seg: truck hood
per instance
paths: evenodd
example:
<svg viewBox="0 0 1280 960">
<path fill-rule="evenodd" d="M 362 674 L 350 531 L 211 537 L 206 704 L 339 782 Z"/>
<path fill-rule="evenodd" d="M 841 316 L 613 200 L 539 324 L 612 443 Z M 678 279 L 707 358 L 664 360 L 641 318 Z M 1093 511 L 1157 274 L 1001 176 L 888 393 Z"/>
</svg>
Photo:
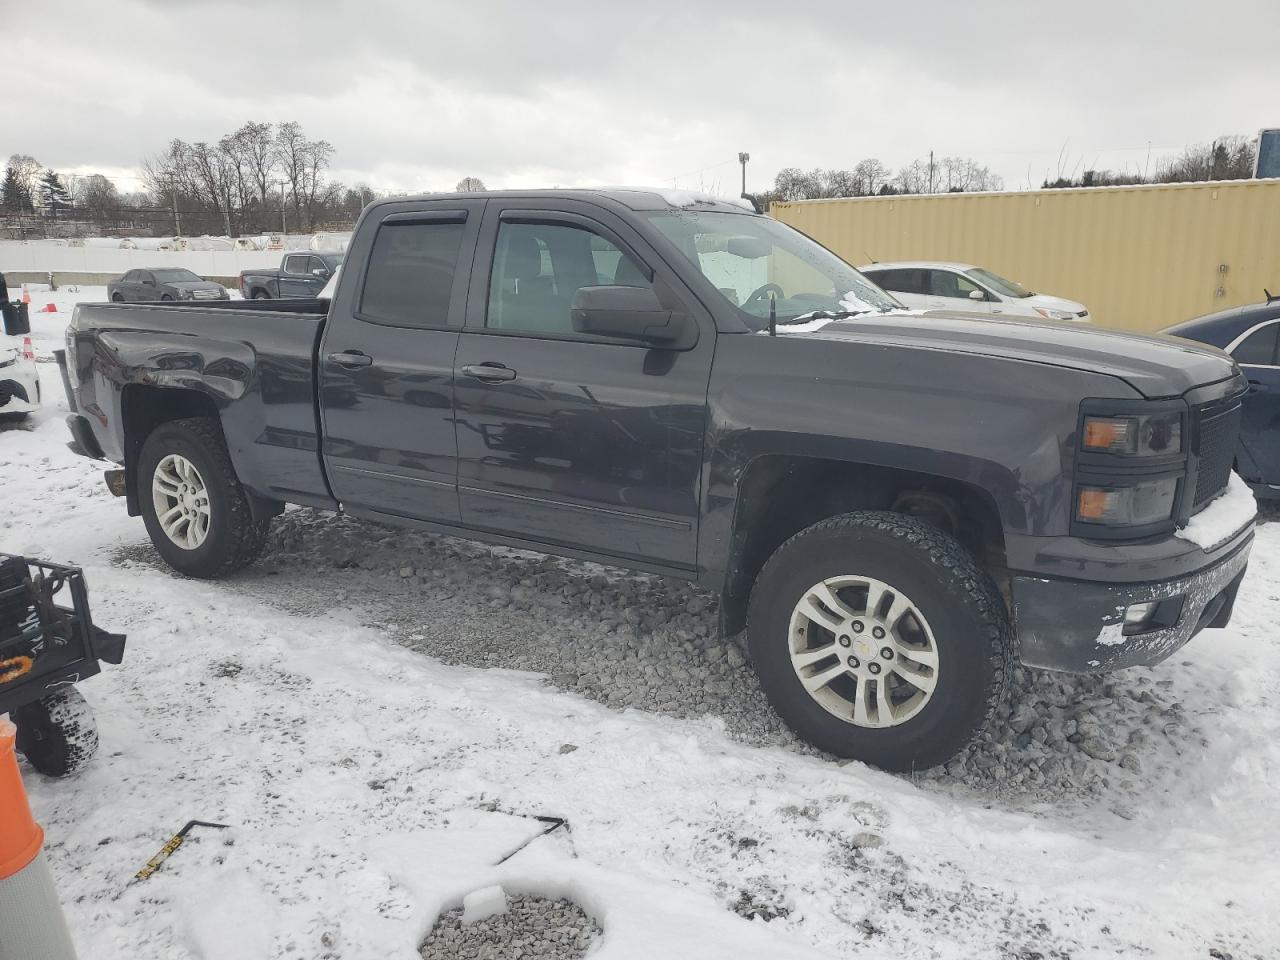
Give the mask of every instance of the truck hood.
<svg viewBox="0 0 1280 960">
<path fill-rule="evenodd" d="M 1192 388 L 1229 379 L 1237 373 L 1233 359 L 1218 349 L 1172 337 L 1123 333 L 1070 322 L 1059 322 L 1027 318 L 930 311 L 863 315 L 821 325 L 805 324 L 803 329 L 791 334 L 784 325 L 778 327 L 779 334 L 821 338 L 839 342 L 856 342 L 986 355 L 1111 375 L 1123 380 L 1148 399 L 1180 396 Z"/>
</svg>

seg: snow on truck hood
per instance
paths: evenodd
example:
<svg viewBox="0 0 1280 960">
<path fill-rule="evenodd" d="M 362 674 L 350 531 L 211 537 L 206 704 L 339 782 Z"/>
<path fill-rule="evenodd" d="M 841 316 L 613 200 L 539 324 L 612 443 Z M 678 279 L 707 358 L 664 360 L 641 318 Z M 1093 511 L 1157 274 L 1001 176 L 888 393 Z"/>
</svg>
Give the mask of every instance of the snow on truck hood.
<svg viewBox="0 0 1280 960">
<path fill-rule="evenodd" d="M 969 313 L 892 311 L 835 320 L 816 320 L 796 325 L 778 325 L 778 334 L 812 336 L 838 341 L 853 341 L 978 354 L 1107 374 L 1123 380 L 1149 399 L 1178 396 L 1197 386 L 1224 381 L 1238 372 L 1231 358 L 1218 349 L 1171 337 L 1125 333 L 1080 324 L 1019 317 L 977 315 Z"/>
</svg>

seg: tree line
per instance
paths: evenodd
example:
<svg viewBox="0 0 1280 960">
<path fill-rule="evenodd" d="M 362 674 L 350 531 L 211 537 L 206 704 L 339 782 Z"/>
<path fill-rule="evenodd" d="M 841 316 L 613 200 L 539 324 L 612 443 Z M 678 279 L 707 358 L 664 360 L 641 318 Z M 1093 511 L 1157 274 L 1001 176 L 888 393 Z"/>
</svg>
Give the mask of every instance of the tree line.
<svg viewBox="0 0 1280 960">
<path fill-rule="evenodd" d="M 0 223 L 11 235 L 166 234 L 238 236 L 280 232 L 310 233 L 320 229 L 350 227 L 364 206 L 379 196 L 366 183 L 349 186 L 327 176 L 334 148 L 326 139 L 310 139 L 297 121 L 274 123 L 250 121 L 214 141 L 171 140 L 164 150 L 141 161 L 141 190 L 123 191 L 107 176 L 58 174 L 27 154 L 12 154 L 0 179 Z M 877 158 L 860 159 L 852 168 L 784 168 L 776 174 L 772 187 L 757 198 L 764 202 L 846 197 L 992 191 L 1004 189 L 1002 179 L 973 158 L 929 155 L 894 170 Z M 1042 182 L 1042 188 L 1059 188 L 1240 179 L 1252 176 L 1256 146 L 1251 138 L 1235 135 L 1188 147 L 1178 156 L 1161 162 L 1153 172 L 1086 169 L 1081 173 L 1060 171 Z M 454 187 L 460 191 L 485 190 L 481 180 L 467 176 Z"/>
<path fill-rule="evenodd" d="M 877 158 L 859 160 L 852 168 L 817 168 L 806 171 L 791 166 L 778 171 L 772 187 L 756 198 L 764 202 L 871 196 L 931 194 L 1003 190 L 1003 179 L 973 159 L 955 156 L 936 158 L 932 156 L 915 160 L 894 171 Z M 1179 155 L 1159 163 L 1153 172 L 1087 169 L 1078 174 L 1059 171 L 1056 177 L 1043 179 L 1042 188 L 1090 187 L 1245 179 L 1252 177 L 1256 151 L 1254 139 L 1239 135 L 1220 137 L 1212 143 L 1189 146 Z"/>
<path fill-rule="evenodd" d="M 877 158 L 862 159 L 851 169 L 814 169 L 807 171 L 788 166 L 777 173 L 772 188 L 758 198 L 766 202 L 812 199 L 1000 190 L 1004 187 L 1002 179 L 988 168 L 969 158 L 957 157 L 935 158 L 931 155 L 914 161 L 894 171 Z"/>
</svg>

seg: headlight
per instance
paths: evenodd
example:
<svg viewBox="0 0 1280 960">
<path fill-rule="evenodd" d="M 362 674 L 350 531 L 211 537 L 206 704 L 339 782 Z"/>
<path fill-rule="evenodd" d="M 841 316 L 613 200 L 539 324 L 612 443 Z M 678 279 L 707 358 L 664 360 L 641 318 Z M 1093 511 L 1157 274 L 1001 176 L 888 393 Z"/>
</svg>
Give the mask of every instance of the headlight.
<svg viewBox="0 0 1280 960">
<path fill-rule="evenodd" d="M 1177 491 L 1178 477 L 1170 477 L 1124 486 L 1107 487 L 1084 485 L 1078 486 L 1075 513 L 1077 521 L 1084 523 L 1112 525 L 1139 526 L 1167 521 L 1172 517 Z"/>
<path fill-rule="evenodd" d="M 1148 415 L 1112 417 L 1086 416 L 1081 448 L 1086 452 L 1107 453 L 1128 456 L 1151 457 L 1177 454 L 1181 452 L 1182 417 L 1178 412 Z"/>
<path fill-rule="evenodd" d="M 1036 312 L 1044 318 L 1056 320 L 1073 320 L 1077 319 L 1076 315 L 1071 312 L 1035 307 Z"/>
<path fill-rule="evenodd" d="M 194 295 L 193 291 L 189 289 L 183 289 L 178 292 L 179 299 L 192 299 Z"/>
</svg>

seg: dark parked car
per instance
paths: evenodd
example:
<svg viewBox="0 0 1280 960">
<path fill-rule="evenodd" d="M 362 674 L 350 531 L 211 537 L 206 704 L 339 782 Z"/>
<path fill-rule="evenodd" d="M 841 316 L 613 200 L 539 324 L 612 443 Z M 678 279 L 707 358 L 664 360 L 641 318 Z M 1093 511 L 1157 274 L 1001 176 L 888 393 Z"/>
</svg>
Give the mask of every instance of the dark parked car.
<svg viewBox="0 0 1280 960">
<path fill-rule="evenodd" d="M 379 201 L 363 211 L 331 300 L 141 307 L 79 305 L 68 330 L 64 362 L 77 449 L 124 466 L 107 472 L 167 563 L 187 576 L 220 577 L 253 561 L 286 503 L 685 578 L 716 592 L 724 632 L 745 632 L 762 686 L 782 718 L 821 749 L 900 770 L 939 764 L 970 742 L 996 712 L 1015 659 L 1034 667 L 1092 673 L 1164 660 L 1202 629 L 1226 625 L 1253 541 L 1253 520 L 1237 521 L 1227 490 L 1244 376 L 1220 350 L 1074 325 L 940 313 L 913 315 L 837 256 L 788 226 L 737 205 L 650 190 L 504 192 Z M 1178 535 L 1194 514 L 1206 535 Z"/>
<path fill-rule="evenodd" d="M 314 298 L 322 291 L 342 261 L 344 253 L 335 251 L 288 253 L 284 255 L 279 269 L 249 269 L 241 272 L 239 283 L 241 295 L 246 299 L 287 299 Z"/>
<path fill-rule="evenodd" d="M 1248 378 L 1248 392 L 1242 402 L 1242 414 L 1238 445 L 1235 456 L 1237 472 L 1247 481 L 1260 499 L 1280 499 L 1280 296 L 1268 293 L 1266 302 L 1227 310 L 1197 318 L 1166 329 L 1165 333 L 1219 347 L 1232 356 Z"/>
<path fill-rule="evenodd" d="M 206 280 L 189 270 L 178 268 L 150 268 L 130 270 L 122 277 L 107 283 L 108 298 L 113 302 L 145 302 L 191 300 L 226 300 L 230 298 L 227 289 L 220 284 Z"/>
</svg>

